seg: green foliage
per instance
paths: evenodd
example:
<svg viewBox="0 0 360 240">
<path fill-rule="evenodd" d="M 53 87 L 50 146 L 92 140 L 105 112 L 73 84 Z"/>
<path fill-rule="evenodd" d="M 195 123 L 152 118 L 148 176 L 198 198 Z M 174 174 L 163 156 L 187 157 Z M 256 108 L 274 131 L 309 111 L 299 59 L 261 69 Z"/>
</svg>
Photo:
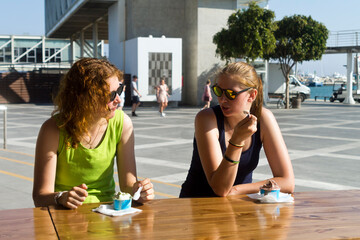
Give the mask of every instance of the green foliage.
<svg viewBox="0 0 360 240">
<path fill-rule="evenodd" d="M 294 15 L 289 17 L 285 17 L 276 23 L 278 27 L 274 34 L 276 39 L 276 50 L 266 57 L 274 59 L 282 60 L 290 64 L 294 62 L 299 62 L 313 60 L 320 60 L 326 48 L 326 43 L 328 36 L 328 30 L 324 25 L 312 19 L 311 16 Z"/>
<path fill-rule="evenodd" d="M 320 60 L 326 48 L 326 43 L 329 32 L 325 26 L 309 17 L 301 15 L 294 15 L 289 17 L 285 17 L 281 20 L 277 22 L 277 29 L 274 34 L 276 39 L 276 50 L 264 57 L 267 59 L 271 58 L 279 61 L 281 65 L 281 69 L 286 80 L 286 88 L 285 95 L 287 104 L 285 108 L 289 108 L 289 74 L 293 66 L 298 62 L 300 63 L 304 61 L 315 60 Z"/>
<path fill-rule="evenodd" d="M 213 42 L 217 45 L 216 54 L 228 62 L 232 58 L 243 58 L 247 60 L 254 60 L 258 58 L 279 60 L 281 68 L 286 80 L 286 95 L 287 109 L 289 102 L 289 74 L 293 66 L 298 62 L 313 60 L 320 60 L 326 48 L 326 43 L 329 33 L 326 27 L 322 24 L 312 19 L 311 16 L 294 15 L 289 17 L 285 17 L 278 22 L 274 22 L 275 15 L 273 11 L 260 8 L 255 2 L 251 2 L 248 9 L 239 10 L 233 14 L 228 19 L 228 29 L 223 29 L 213 36 Z"/>
<path fill-rule="evenodd" d="M 263 58 L 271 54 L 274 50 L 276 41 L 273 33 L 276 29 L 276 25 L 274 22 L 275 15 L 273 11 L 260 8 L 255 2 L 251 2 L 248 9 L 239 10 L 228 17 L 227 29 L 223 29 L 213 36 L 213 42 L 217 45 L 216 54 L 220 56 L 222 60 L 228 61 L 232 58 L 243 58 L 247 60 L 254 60 L 258 58 Z"/>
</svg>

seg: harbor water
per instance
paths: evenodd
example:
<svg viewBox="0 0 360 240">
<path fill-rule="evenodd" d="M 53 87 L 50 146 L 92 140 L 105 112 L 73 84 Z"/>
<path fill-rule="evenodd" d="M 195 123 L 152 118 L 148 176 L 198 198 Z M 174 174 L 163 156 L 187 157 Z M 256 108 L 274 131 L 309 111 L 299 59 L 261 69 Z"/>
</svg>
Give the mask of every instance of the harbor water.
<svg viewBox="0 0 360 240">
<path fill-rule="evenodd" d="M 331 97 L 332 95 L 334 86 L 332 85 L 324 85 L 322 86 L 308 86 L 310 89 L 311 90 L 310 95 L 310 99 L 314 99 L 316 97 L 314 96 Z M 353 85 L 353 91 L 358 89 L 357 88 L 356 85 Z"/>
<path fill-rule="evenodd" d="M 333 85 L 324 85 L 322 86 L 317 86 L 309 87 L 311 91 L 310 94 L 310 99 L 314 99 L 316 95 L 317 96 L 322 96 L 331 97 L 333 92 Z"/>
</svg>

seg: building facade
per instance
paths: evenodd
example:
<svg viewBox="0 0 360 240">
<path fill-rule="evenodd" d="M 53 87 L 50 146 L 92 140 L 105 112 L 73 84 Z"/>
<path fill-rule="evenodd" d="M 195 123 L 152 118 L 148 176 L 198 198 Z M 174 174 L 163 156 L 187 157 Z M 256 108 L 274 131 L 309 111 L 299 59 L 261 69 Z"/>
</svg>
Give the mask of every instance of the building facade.
<svg viewBox="0 0 360 240">
<path fill-rule="evenodd" d="M 226 26 L 228 17 L 239 7 L 246 7 L 250 1 L 240 0 L 153 0 L 149 1 L 125 0 L 45 0 L 46 37 L 54 37 L 69 38 L 73 41 L 78 39 L 81 50 L 84 39 L 90 39 L 96 45 L 100 39 L 109 42 L 109 60 L 116 65 L 127 74 L 135 74 L 126 71 L 122 43 L 135 38 L 151 36 L 155 38 L 165 37 L 182 39 L 182 92 L 182 103 L 199 106 L 204 85 L 207 79 L 211 79 L 214 72 L 224 63 L 215 54 L 216 45 L 212 41 L 213 35 Z M 144 92 L 148 91 L 140 86 L 139 91 Z M 262 0 L 257 2 L 266 2 Z"/>
</svg>

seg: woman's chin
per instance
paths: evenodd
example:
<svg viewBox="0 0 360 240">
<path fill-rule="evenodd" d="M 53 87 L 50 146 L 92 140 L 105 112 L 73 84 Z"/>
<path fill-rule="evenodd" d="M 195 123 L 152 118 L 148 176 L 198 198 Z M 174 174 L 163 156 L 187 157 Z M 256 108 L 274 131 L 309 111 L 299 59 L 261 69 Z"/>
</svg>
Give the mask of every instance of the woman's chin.
<svg viewBox="0 0 360 240">
<path fill-rule="evenodd" d="M 233 113 L 232 112 L 231 108 L 227 107 L 221 106 L 221 110 L 222 110 L 224 116 L 229 116 Z"/>
</svg>

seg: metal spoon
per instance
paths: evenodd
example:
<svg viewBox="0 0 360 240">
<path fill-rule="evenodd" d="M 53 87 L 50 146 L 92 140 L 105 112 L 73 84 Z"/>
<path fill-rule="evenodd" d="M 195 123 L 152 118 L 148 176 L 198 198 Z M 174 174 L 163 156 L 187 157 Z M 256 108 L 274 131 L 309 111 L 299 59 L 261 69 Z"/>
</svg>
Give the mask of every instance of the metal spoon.
<svg viewBox="0 0 360 240">
<path fill-rule="evenodd" d="M 245 110 L 242 112 L 248 116 L 245 117 L 249 117 L 250 116 L 250 112 L 246 110 Z"/>
<path fill-rule="evenodd" d="M 141 189 L 142 191 L 143 187 L 142 185 L 141 187 L 139 187 L 137 191 L 134 193 L 133 198 L 134 200 L 138 200 L 140 197 Z"/>
</svg>

